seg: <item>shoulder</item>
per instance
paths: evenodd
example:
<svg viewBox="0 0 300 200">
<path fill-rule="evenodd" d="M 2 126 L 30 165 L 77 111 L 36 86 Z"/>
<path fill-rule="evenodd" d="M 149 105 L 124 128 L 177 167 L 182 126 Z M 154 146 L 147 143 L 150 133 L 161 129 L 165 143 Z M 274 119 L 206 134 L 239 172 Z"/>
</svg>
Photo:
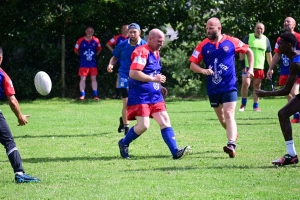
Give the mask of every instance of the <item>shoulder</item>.
<svg viewBox="0 0 300 200">
<path fill-rule="evenodd" d="M 92 40 L 94 40 L 94 41 L 99 43 L 100 41 L 100 39 L 94 36 L 93 35 Z"/>
</svg>

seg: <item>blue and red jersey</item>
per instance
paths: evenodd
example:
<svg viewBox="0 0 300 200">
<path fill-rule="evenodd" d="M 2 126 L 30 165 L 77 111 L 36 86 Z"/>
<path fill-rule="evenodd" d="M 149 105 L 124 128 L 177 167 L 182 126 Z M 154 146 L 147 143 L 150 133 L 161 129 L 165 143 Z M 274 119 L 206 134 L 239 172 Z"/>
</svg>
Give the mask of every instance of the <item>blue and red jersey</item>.
<svg viewBox="0 0 300 200">
<path fill-rule="evenodd" d="M 2 98 L 6 96 L 10 96 L 15 94 L 15 92 L 12 82 L 10 78 L 4 71 L 1 67 L 0 70 L 0 98 Z"/>
<path fill-rule="evenodd" d="M 129 77 L 129 72 L 131 63 L 132 63 L 131 59 L 131 55 L 134 50 L 139 46 L 143 45 L 147 43 L 146 41 L 140 38 L 135 46 L 132 46 L 130 43 L 130 39 L 127 39 L 116 46 L 112 53 L 114 57 L 118 58 L 118 60 L 120 64 L 119 70 L 118 71 L 120 76 L 123 77 Z"/>
<path fill-rule="evenodd" d="M 290 62 L 289 58 L 285 55 L 284 54 L 280 54 L 280 75 L 289 75 L 289 68 Z M 300 48 L 300 34 L 296 32 L 294 32 L 294 36 L 295 35 L 297 39 L 297 43 L 296 48 L 298 51 Z M 274 47 L 274 52 L 279 54 L 279 50 L 278 49 L 280 37 L 278 37 L 276 41 L 275 48 Z"/>
<path fill-rule="evenodd" d="M 199 65 L 203 59 L 207 69 L 211 69 L 215 74 L 207 77 L 207 94 L 209 95 L 218 94 L 234 90 L 237 91 L 236 81 L 235 60 L 235 53 L 246 53 L 248 46 L 238 39 L 224 34 L 222 38 L 218 43 L 212 42 L 207 38 L 198 44 L 189 60 L 191 62 L 193 62 Z"/>
<path fill-rule="evenodd" d="M 127 37 L 129 36 L 124 36 L 121 34 L 117 35 L 113 36 L 114 37 L 110 39 L 107 43 L 112 46 L 116 46 L 117 45 L 123 41 L 129 38 Z"/>
<path fill-rule="evenodd" d="M 97 52 L 102 50 L 101 44 L 99 39 L 94 36 L 93 36 L 91 40 L 87 40 L 83 37 L 79 38 L 77 42 L 76 43 L 74 50 L 79 52 L 80 60 L 80 67 L 93 68 L 97 67 L 97 59 L 96 61 Z"/>
<path fill-rule="evenodd" d="M 129 86 L 128 97 L 128 101 L 127 105 L 129 106 L 139 104 L 153 104 L 164 101 L 163 97 L 161 93 L 161 87 L 160 83 L 152 82 L 143 82 L 139 81 L 129 78 L 128 84 Z M 136 48 L 133 52 L 131 56 L 132 63 L 129 70 L 137 70 L 141 71 L 146 74 L 153 77 L 161 73 L 162 66 L 160 59 L 159 51 L 153 52 L 147 44 L 145 44 Z"/>
</svg>

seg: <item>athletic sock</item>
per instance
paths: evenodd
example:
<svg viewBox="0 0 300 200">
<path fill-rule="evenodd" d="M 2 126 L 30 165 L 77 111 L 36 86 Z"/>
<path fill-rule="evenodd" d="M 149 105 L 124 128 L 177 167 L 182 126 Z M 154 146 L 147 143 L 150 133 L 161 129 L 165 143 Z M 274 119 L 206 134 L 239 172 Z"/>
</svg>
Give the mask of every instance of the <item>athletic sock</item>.
<svg viewBox="0 0 300 200">
<path fill-rule="evenodd" d="M 172 127 L 166 127 L 168 128 L 161 129 L 161 134 L 165 143 L 166 143 L 169 149 L 173 156 L 176 155 L 176 154 L 178 150 L 176 141 L 174 132 Z"/>
<path fill-rule="evenodd" d="M 234 150 L 236 148 L 236 144 L 235 141 L 231 140 L 229 140 L 227 144 L 228 147 L 230 145 L 234 147 Z"/>
<path fill-rule="evenodd" d="M 257 103 L 253 103 L 253 108 L 258 108 L 259 106 L 259 104 Z"/>
<path fill-rule="evenodd" d="M 124 127 L 125 135 L 128 133 L 129 129 L 129 124 L 124 124 L 123 127 Z"/>
<path fill-rule="evenodd" d="M 80 92 L 80 96 L 85 96 L 85 92 L 83 91 L 84 92 Z"/>
<path fill-rule="evenodd" d="M 133 140 L 137 139 L 140 135 L 136 134 L 134 131 L 134 125 L 128 132 L 124 138 L 123 139 L 121 143 L 124 145 L 129 145 Z"/>
<path fill-rule="evenodd" d="M 246 106 L 247 102 L 247 98 L 242 98 L 242 103 L 241 101 L 242 105 Z"/>
<path fill-rule="evenodd" d="M 299 112 L 296 112 L 293 116 L 293 118 L 299 120 Z"/>
<path fill-rule="evenodd" d="M 286 145 L 287 153 L 292 156 L 296 156 L 297 155 L 296 152 L 294 144 L 294 141 L 292 140 L 288 141 L 286 141 Z"/>
<path fill-rule="evenodd" d="M 98 91 L 97 90 L 93 90 L 93 97 L 98 97 Z"/>
</svg>

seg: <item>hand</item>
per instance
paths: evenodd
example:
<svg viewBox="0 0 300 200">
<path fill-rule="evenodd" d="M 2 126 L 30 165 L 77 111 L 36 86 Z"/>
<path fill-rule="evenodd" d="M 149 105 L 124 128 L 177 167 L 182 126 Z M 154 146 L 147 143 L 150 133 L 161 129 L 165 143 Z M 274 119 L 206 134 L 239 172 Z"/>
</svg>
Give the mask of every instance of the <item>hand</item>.
<svg viewBox="0 0 300 200">
<path fill-rule="evenodd" d="M 203 72 L 204 75 L 212 75 L 215 73 L 210 69 L 204 69 Z"/>
<path fill-rule="evenodd" d="M 273 71 L 274 70 L 268 70 L 267 74 L 267 78 L 271 80 L 272 79 Z"/>
<path fill-rule="evenodd" d="M 113 71 L 113 65 L 109 64 L 107 67 L 107 71 L 110 73 L 114 72 Z"/>
<path fill-rule="evenodd" d="M 254 73 L 253 70 L 248 70 L 247 73 L 247 78 L 253 78 L 254 77 Z"/>
<path fill-rule="evenodd" d="M 164 97 L 166 97 L 168 93 L 168 91 L 165 87 L 161 86 L 161 92 Z"/>
<path fill-rule="evenodd" d="M 23 126 L 27 124 L 28 123 L 27 118 L 31 117 L 29 116 L 31 115 L 22 115 L 18 120 L 18 124 L 19 122 L 18 126 Z"/>
<path fill-rule="evenodd" d="M 266 95 L 266 91 L 262 90 L 255 90 L 255 94 L 259 97 L 264 97 L 269 95 Z"/>
<path fill-rule="evenodd" d="M 154 78 L 155 80 L 153 82 L 165 83 L 166 81 L 166 77 L 164 75 L 160 74 L 156 75 Z"/>
</svg>

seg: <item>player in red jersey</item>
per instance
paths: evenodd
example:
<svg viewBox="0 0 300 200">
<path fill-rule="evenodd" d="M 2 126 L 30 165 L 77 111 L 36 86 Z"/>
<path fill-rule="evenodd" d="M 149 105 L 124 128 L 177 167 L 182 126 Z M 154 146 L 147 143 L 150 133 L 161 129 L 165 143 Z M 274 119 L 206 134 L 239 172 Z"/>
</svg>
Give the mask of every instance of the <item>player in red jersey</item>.
<svg viewBox="0 0 300 200">
<path fill-rule="evenodd" d="M 96 56 L 100 54 L 102 49 L 100 42 L 100 41 L 97 37 L 93 36 L 94 34 L 94 30 L 92 27 L 88 26 L 85 31 L 86 35 L 78 39 L 75 46 L 74 51 L 80 58 L 80 65 L 78 74 L 80 77 L 80 82 L 79 86 L 80 90 L 80 95 L 79 99 L 84 101 L 85 97 L 86 77 L 89 75 L 91 79 L 91 84 L 93 92 L 93 99 L 95 100 L 99 100 L 98 95 L 98 89 L 96 77 L 98 74 L 98 72 Z"/>
<path fill-rule="evenodd" d="M 26 174 L 22 165 L 22 160 L 20 156 L 19 152 L 17 148 L 10 129 L 1 111 L 0 112 L 0 143 L 5 147 L 7 155 L 15 174 L 15 183 L 37 182 L 41 181 L 37 178 Z M 11 109 L 17 117 L 18 121 L 18 126 L 23 126 L 28 123 L 27 118 L 30 115 L 23 115 L 20 108 L 19 104 L 15 96 L 15 91 L 11 80 L 9 76 L 4 72 L 2 68 L 0 68 L 0 98 L 7 97 L 9 105 Z M 0 66 L 3 60 L 3 51 L 0 46 Z"/>
</svg>

